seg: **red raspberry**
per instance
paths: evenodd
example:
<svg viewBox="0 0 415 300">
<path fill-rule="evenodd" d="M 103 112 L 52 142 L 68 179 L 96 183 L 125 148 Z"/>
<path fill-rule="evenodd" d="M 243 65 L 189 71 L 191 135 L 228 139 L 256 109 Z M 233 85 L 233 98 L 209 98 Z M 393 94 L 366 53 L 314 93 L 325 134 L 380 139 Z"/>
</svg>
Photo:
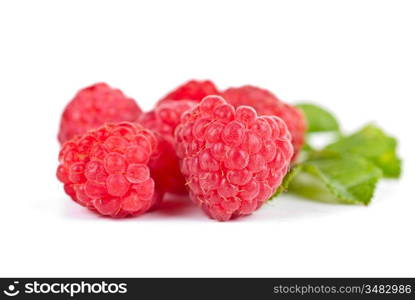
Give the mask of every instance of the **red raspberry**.
<svg viewBox="0 0 415 300">
<path fill-rule="evenodd" d="M 294 161 L 298 155 L 304 143 L 304 139 L 307 127 L 305 118 L 304 117 L 300 110 L 290 105 L 285 103 L 279 99 L 273 94 L 267 90 L 252 86 L 247 85 L 237 88 L 230 88 L 224 91 L 223 95 L 226 100 L 235 107 L 242 105 L 249 105 L 256 109 L 257 113 L 260 115 L 268 115 L 280 117 L 286 124 L 291 134 L 295 153 L 292 160 Z"/>
<path fill-rule="evenodd" d="M 139 121 L 142 125 L 159 133 L 163 138 L 172 143 L 174 142 L 174 132 L 177 126 L 179 125 L 182 114 L 193 107 L 198 103 L 194 101 L 188 101 L 184 100 L 182 101 L 165 101 L 157 105 L 155 109 L 148 112 L 144 113 L 140 116 Z"/>
<path fill-rule="evenodd" d="M 139 121 L 142 125 L 158 133 L 167 142 L 159 144 L 163 149 L 163 154 L 158 160 L 154 160 L 152 167 L 154 171 L 154 176 L 166 192 L 177 194 L 186 194 L 187 190 L 185 186 L 185 181 L 183 176 L 180 171 L 179 162 L 173 146 L 174 142 L 174 132 L 177 126 L 180 122 L 181 115 L 194 106 L 197 102 L 182 100 L 184 101 L 165 101 L 161 103 L 152 111 L 142 114 Z"/>
<path fill-rule="evenodd" d="M 99 128 L 89 131 L 83 135 L 77 136 L 63 145 L 59 155 L 60 165 L 57 170 L 57 178 L 64 183 L 64 188 L 67 194 L 76 202 L 103 215 L 114 217 L 121 217 L 141 214 L 147 211 L 157 203 L 160 195 L 155 192 L 155 182 L 152 177 L 148 164 L 157 151 L 158 141 L 154 134 L 140 125 L 126 122 L 115 124 L 107 124 Z"/>
<path fill-rule="evenodd" d="M 220 221 L 225 221 L 238 216 L 250 214 L 261 206 L 275 191 L 280 184 L 288 169 L 293 153 L 293 148 L 290 140 L 291 136 L 285 124 L 280 118 L 273 116 L 258 117 L 254 109 L 247 106 L 241 106 L 236 109 L 219 96 L 209 96 L 182 116 L 181 124 L 176 128 L 175 137 L 177 155 L 180 159 L 181 170 L 185 177 L 190 191 L 190 196 L 193 201 L 202 207 L 209 216 Z"/>
<path fill-rule="evenodd" d="M 136 121 L 142 111 L 134 100 L 125 96 L 119 89 L 113 89 L 105 83 L 97 83 L 79 91 L 67 106 L 64 111 L 61 118 L 60 130 L 58 136 L 58 140 L 62 144 L 76 135 L 82 134 L 91 129 L 96 128 L 108 122 Z"/>
<path fill-rule="evenodd" d="M 214 83 L 208 80 L 203 81 L 191 80 L 181 85 L 161 99 L 158 103 L 161 103 L 165 101 L 172 100 L 190 100 L 199 102 L 205 97 L 209 95 L 222 95 L 216 87 Z"/>
</svg>

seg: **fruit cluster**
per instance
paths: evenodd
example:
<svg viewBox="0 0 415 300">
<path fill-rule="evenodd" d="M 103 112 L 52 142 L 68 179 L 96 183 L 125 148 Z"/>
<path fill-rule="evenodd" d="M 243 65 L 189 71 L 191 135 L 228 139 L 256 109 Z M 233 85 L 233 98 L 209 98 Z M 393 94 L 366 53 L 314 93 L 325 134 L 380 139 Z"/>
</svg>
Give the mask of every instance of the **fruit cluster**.
<svg viewBox="0 0 415 300">
<path fill-rule="evenodd" d="M 79 91 L 63 112 L 58 138 L 61 144 L 57 177 L 64 185 L 65 192 L 76 202 L 102 215 L 116 217 L 139 215 L 155 207 L 167 193 L 187 195 L 213 219 L 224 221 L 240 216 L 251 214 L 270 198 L 276 191 L 302 147 L 306 130 L 306 121 L 300 110 L 280 100 L 269 91 L 251 86 L 245 86 L 221 91 L 210 81 L 200 81 L 192 80 L 182 85 L 159 100 L 153 110 L 143 113 L 136 102 L 119 91 L 101 82 Z"/>
</svg>

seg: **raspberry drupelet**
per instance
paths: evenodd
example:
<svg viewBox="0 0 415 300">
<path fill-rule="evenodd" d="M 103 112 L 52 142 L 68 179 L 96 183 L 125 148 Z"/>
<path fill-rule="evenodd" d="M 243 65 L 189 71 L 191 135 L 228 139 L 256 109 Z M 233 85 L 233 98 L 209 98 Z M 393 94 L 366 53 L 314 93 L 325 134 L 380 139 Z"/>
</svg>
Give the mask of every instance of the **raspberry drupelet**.
<svg viewBox="0 0 415 300">
<path fill-rule="evenodd" d="M 161 99 L 159 100 L 158 104 L 162 103 L 165 101 L 174 101 L 189 100 L 199 102 L 205 97 L 209 95 L 221 95 L 221 92 L 217 88 L 213 82 L 209 80 L 191 80 L 181 85 Z"/>
<path fill-rule="evenodd" d="M 253 86 L 248 85 L 236 88 L 230 88 L 224 91 L 223 94 L 224 98 L 231 104 L 236 107 L 243 105 L 251 106 L 256 110 L 259 115 L 267 115 L 280 117 L 286 124 L 291 134 L 295 153 L 293 157 L 293 161 L 296 159 L 304 143 L 305 134 L 307 129 L 307 126 L 305 118 L 300 110 L 295 107 L 283 102 L 274 95 L 270 91 Z"/>
<path fill-rule="evenodd" d="M 76 202 L 102 215 L 114 217 L 122 217 L 142 214 L 157 204 L 162 194 L 161 189 L 156 192 L 154 180 L 148 165 L 157 151 L 158 141 L 154 134 L 140 125 L 126 122 L 115 124 L 108 124 L 87 132 L 83 135 L 77 136 L 63 145 L 59 155 L 60 164 L 57 170 L 57 177 L 64 185 L 65 192 Z"/>
<path fill-rule="evenodd" d="M 179 161 L 174 149 L 174 133 L 175 129 L 180 122 L 181 115 L 194 106 L 197 102 L 182 100 L 184 101 L 166 101 L 161 103 L 153 110 L 142 114 L 139 119 L 139 123 L 155 132 L 161 136 L 164 142 L 160 143 L 160 147 L 163 151 L 163 155 L 157 160 L 153 160 L 152 168 L 159 184 L 166 192 L 182 195 L 187 194 L 187 190 L 185 186 L 185 181 L 183 176 L 180 171 Z"/>
<path fill-rule="evenodd" d="M 76 135 L 82 134 L 91 129 L 97 128 L 105 123 L 127 121 L 132 122 L 136 120 L 142 112 L 135 100 L 124 95 L 121 90 L 112 88 L 105 83 L 98 83 L 87 87 L 79 91 L 66 107 L 61 117 L 60 130 L 58 136 L 58 141 L 62 144 Z"/>
<path fill-rule="evenodd" d="M 177 154 L 180 160 L 181 170 L 185 177 L 189 190 L 190 198 L 197 204 L 212 218 L 220 221 L 224 221 L 240 216 L 251 214 L 270 198 L 280 184 L 288 170 L 293 153 L 290 134 L 285 124 L 280 118 L 273 116 L 257 116 L 256 112 L 252 107 L 242 106 L 235 108 L 219 96 L 208 96 L 192 109 L 183 114 L 181 122 L 175 132 L 175 146 Z"/>
</svg>

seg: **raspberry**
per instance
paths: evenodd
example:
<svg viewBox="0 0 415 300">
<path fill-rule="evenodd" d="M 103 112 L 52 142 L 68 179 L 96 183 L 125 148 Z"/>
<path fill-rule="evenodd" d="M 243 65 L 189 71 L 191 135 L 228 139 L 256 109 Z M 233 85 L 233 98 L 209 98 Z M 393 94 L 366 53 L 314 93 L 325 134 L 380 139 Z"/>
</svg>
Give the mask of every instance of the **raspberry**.
<svg viewBox="0 0 415 300">
<path fill-rule="evenodd" d="M 258 117 L 255 110 L 248 106 L 241 106 L 236 109 L 219 96 L 209 96 L 182 116 L 181 124 L 175 130 L 175 146 L 177 154 L 180 160 L 181 170 L 186 179 L 191 199 L 197 204 L 212 218 L 223 221 L 236 217 L 250 214 L 261 206 L 275 191 L 280 184 L 289 167 L 293 152 L 293 148 L 290 140 L 291 136 L 285 124 L 280 118 L 273 116 L 266 116 Z"/>
<path fill-rule="evenodd" d="M 126 122 L 115 124 L 107 124 L 101 127 L 87 132 L 83 135 L 75 137 L 63 145 L 59 155 L 60 164 L 57 170 L 57 177 L 64 185 L 65 192 L 76 202 L 103 215 L 114 217 L 122 217 L 142 214 L 151 208 L 159 201 L 161 194 L 155 192 L 155 183 L 149 168 L 149 163 L 157 152 L 158 142 L 154 134 L 140 125 Z"/>
<path fill-rule="evenodd" d="M 181 85 L 174 90 L 168 94 L 158 102 L 159 104 L 169 100 L 190 100 L 199 102 L 205 97 L 209 95 L 222 95 L 216 87 L 214 83 L 208 80 L 203 81 L 191 80 Z"/>
<path fill-rule="evenodd" d="M 259 115 L 267 115 L 280 117 L 286 124 L 292 136 L 292 143 L 294 147 L 294 152 L 293 161 L 296 159 L 304 143 L 304 139 L 307 126 L 305 119 L 301 111 L 294 107 L 281 101 L 273 94 L 267 90 L 252 86 L 247 85 L 237 88 L 230 88 L 224 91 L 223 96 L 229 103 L 236 107 L 243 105 L 253 106 Z"/>
<path fill-rule="evenodd" d="M 76 135 L 82 134 L 91 129 L 96 128 L 108 122 L 117 122 L 128 121 L 133 122 L 138 118 L 142 111 L 134 100 L 125 96 L 119 89 L 114 89 L 104 83 L 97 83 L 79 91 L 67 106 L 62 114 L 58 139 L 62 144 Z"/>
<path fill-rule="evenodd" d="M 173 146 L 174 142 L 174 132 L 177 126 L 180 122 L 181 115 L 195 105 L 197 102 L 182 100 L 184 101 L 165 101 L 161 103 L 152 111 L 142 114 L 139 121 L 142 125 L 156 132 L 161 135 L 165 142 L 160 144 L 160 146 L 163 150 L 163 155 L 160 156 L 158 160 L 153 160 L 151 166 L 154 171 L 154 176 L 166 192 L 177 194 L 186 194 L 187 190 L 185 186 L 185 181 L 183 176 L 180 171 L 179 162 Z"/>
<path fill-rule="evenodd" d="M 184 100 L 182 101 L 165 101 L 157 105 L 155 109 L 151 111 L 144 113 L 140 116 L 139 121 L 142 125 L 155 131 L 162 135 L 164 139 L 172 143 L 174 142 L 174 132 L 180 121 L 182 114 L 197 104 L 197 102 L 193 101 L 188 101 Z"/>
</svg>

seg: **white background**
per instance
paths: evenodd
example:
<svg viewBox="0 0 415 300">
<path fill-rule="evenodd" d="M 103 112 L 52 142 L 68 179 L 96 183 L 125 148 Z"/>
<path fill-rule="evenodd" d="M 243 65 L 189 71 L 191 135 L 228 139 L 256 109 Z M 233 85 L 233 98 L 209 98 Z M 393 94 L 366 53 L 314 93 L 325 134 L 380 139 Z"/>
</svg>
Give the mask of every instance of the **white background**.
<svg viewBox="0 0 415 300">
<path fill-rule="evenodd" d="M 0 7 L 0 276 L 415 276 L 414 218 L 415 212 L 414 140 L 415 52 L 414 36 L 415 22 L 415 2 L 407 1 L 209 1 L 2 1 Z M 70 201 L 55 177 L 59 147 L 56 138 L 60 115 L 65 105 L 78 89 L 98 81 L 105 81 L 135 98 L 143 108 L 150 109 L 155 101 L 177 85 L 191 78 L 212 79 L 222 88 L 250 83 L 270 89 L 285 101 L 313 100 L 337 113 L 346 131 L 353 131 L 369 121 L 374 121 L 400 139 L 400 154 L 404 159 L 404 172 L 401 181 L 383 181 L 379 186 L 372 204 L 368 207 L 319 204 L 284 196 L 249 217 L 226 223 L 211 221 L 196 207 L 187 202 L 173 201 L 160 211 L 129 220 L 112 220 L 99 217 Z"/>
</svg>

